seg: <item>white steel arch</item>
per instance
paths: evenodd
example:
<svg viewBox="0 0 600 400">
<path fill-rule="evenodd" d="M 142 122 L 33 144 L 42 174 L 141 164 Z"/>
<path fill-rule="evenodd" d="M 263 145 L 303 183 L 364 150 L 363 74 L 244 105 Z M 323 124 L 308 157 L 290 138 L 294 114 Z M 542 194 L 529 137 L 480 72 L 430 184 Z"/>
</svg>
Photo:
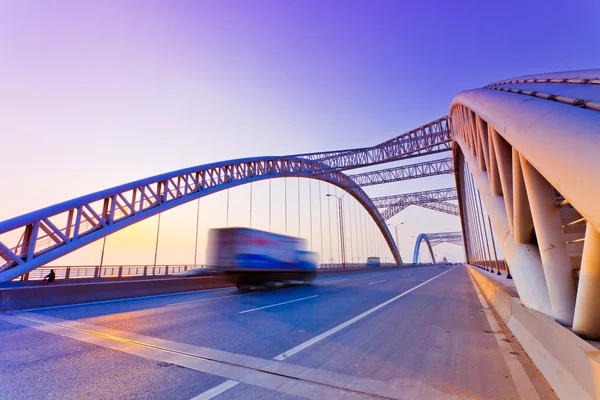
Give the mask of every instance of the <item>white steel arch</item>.
<svg viewBox="0 0 600 400">
<path fill-rule="evenodd" d="M 337 186 L 351 194 L 367 211 L 374 220 L 385 239 L 398 265 L 403 264 L 396 246 L 384 220 L 366 193 L 347 176 L 339 171 L 329 171 L 321 162 L 292 157 L 261 157 L 220 162 L 176 171 L 132 182 L 48 207 L 28 214 L 0 222 L 0 234 L 15 230 L 22 232 L 20 240 L 12 245 L 0 242 L 0 281 L 9 281 L 55 259 L 142 220 L 201 197 L 233 187 L 261 180 L 282 177 L 302 177 L 322 180 Z"/>
</svg>

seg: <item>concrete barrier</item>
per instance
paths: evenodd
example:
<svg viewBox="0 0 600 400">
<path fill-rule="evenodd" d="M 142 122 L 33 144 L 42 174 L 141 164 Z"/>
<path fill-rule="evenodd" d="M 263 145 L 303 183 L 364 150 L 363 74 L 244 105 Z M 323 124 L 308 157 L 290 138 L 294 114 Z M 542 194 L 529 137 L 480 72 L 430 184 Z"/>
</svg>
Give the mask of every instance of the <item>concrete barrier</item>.
<svg viewBox="0 0 600 400">
<path fill-rule="evenodd" d="M 186 277 L 180 276 L 160 277 L 140 277 L 121 279 L 71 280 L 57 281 L 55 285 L 41 285 L 41 281 L 34 285 L 30 282 L 15 282 L 10 286 L 0 288 L 0 311 L 14 310 L 41 307 L 109 300 L 123 299 L 154 295 L 174 293 L 226 287 L 233 285 L 218 274 L 207 276 L 194 276 Z M 380 267 L 376 268 L 366 268 L 326 269 L 318 271 L 318 276 L 326 276 L 396 269 L 405 267 Z"/>
<path fill-rule="evenodd" d="M 527 308 L 521 304 L 520 300 L 515 293 L 473 267 L 467 266 L 469 272 L 479 287 L 486 300 L 492 305 L 556 393 L 562 399 L 600 399 L 600 351 L 543 313 Z"/>
<path fill-rule="evenodd" d="M 225 287 L 232 285 L 219 276 L 205 276 L 203 277 L 176 277 L 160 279 L 130 280 L 107 282 L 93 282 L 36 286 L 26 286 L 0 289 L 0 307 L 2 311 L 77 303 L 130 298 L 135 297 L 182 292 Z"/>
</svg>

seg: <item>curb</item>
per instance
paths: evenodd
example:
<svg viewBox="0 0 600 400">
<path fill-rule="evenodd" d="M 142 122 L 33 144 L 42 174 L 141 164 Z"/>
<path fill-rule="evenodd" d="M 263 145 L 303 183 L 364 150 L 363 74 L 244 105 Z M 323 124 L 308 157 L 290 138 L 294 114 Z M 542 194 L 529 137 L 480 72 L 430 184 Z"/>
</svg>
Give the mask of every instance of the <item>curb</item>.
<svg viewBox="0 0 600 400">
<path fill-rule="evenodd" d="M 520 299 L 503 286 L 489 278 L 472 266 L 467 265 L 467 270 L 476 282 L 487 301 L 492 305 L 539 370 L 544 376 L 560 399 L 600 399 L 600 351 L 543 313 L 527 308 L 521 304 Z"/>
</svg>

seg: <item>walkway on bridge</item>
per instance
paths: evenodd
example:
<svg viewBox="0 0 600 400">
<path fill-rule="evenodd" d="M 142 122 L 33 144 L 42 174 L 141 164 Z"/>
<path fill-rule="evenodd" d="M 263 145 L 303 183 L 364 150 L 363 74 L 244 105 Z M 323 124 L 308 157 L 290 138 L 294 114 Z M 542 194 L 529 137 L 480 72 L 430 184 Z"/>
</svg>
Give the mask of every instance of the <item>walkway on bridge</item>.
<svg viewBox="0 0 600 400">
<path fill-rule="evenodd" d="M 2 398 L 39 398 L 40 392 L 49 398 L 74 399 L 88 398 L 237 399 L 355 398 L 498 399 L 536 398 L 535 390 L 542 398 L 555 398 L 548 385 L 508 332 L 504 342 L 490 324 L 465 266 L 439 266 L 387 269 L 317 279 L 314 285 L 290 287 L 267 291 L 239 292 L 231 288 L 82 305 L 75 305 L 0 314 L 0 341 Z"/>
</svg>

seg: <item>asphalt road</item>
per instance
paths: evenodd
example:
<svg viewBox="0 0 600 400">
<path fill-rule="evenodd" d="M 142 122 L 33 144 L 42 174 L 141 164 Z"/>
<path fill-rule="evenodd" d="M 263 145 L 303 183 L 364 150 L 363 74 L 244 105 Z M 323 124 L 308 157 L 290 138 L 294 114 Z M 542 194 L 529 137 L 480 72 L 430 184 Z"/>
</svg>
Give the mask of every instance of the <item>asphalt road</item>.
<svg viewBox="0 0 600 400">
<path fill-rule="evenodd" d="M 464 266 L 429 266 L 324 277 L 309 285 L 243 292 L 230 288 L 99 303 L 4 313 L 0 314 L 0 398 L 15 399 L 256 399 L 337 398 L 516 399 L 519 393 Z"/>
</svg>

